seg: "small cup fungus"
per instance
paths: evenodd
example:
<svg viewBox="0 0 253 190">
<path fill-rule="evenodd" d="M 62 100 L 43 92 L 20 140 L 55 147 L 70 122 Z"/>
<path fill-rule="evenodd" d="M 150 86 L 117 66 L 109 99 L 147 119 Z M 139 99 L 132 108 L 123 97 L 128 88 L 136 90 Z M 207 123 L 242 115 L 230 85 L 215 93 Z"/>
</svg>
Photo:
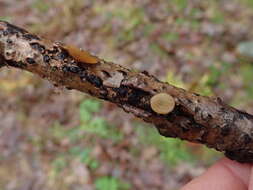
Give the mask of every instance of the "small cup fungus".
<svg viewBox="0 0 253 190">
<path fill-rule="evenodd" d="M 164 93 L 160 93 L 155 95 L 151 98 L 150 103 L 151 107 L 153 111 L 159 114 L 167 114 L 171 112 L 174 108 L 175 107 L 175 103 L 174 99 L 171 95 Z"/>
</svg>

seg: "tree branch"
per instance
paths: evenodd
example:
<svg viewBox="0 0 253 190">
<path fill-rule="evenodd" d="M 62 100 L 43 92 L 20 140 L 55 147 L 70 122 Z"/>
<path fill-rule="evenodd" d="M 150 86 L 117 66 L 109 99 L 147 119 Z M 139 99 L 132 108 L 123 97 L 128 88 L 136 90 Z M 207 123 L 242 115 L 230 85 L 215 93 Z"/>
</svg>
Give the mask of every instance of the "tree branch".
<svg viewBox="0 0 253 190">
<path fill-rule="evenodd" d="M 29 71 L 52 82 L 54 85 L 63 86 L 69 89 L 75 89 L 89 94 L 98 98 L 112 102 L 116 104 L 127 112 L 131 113 L 149 123 L 153 123 L 159 131 L 161 135 L 168 137 L 176 137 L 193 142 L 203 143 L 209 147 L 214 148 L 225 153 L 226 156 L 241 162 L 253 162 L 253 116 L 229 106 L 222 102 L 221 98 L 213 98 L 201 96 L 197 94 L 191 93 L 158 80 L 146 72 L 135 72 L 118 65 L 99 59 L 97 64 L 93 64 L 85 63 L 71 56 L 64 46 L 58 43 L 50 42 L 6 22 L 0 21 L 0 59 L 0 67 L 6 65 Z M 171 113 L 162 115 L 154 112 L 151 108 L 150 103 L 150 98 L 158 93 L 166 93 L 172 96 L 175 101 L 175 108 Z"/>
</svg>

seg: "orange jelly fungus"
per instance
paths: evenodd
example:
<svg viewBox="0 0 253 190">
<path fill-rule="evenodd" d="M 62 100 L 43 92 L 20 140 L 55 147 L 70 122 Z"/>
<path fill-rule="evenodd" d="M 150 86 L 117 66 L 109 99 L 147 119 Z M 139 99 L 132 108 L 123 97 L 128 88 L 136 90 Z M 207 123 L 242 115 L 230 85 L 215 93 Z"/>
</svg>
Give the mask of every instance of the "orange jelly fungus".
<svg viewBox="0 0 253 190">
<path fill-rule="evenodd" d="M 99 62 L 99 59 L 96 57 L 90 54 L 90 53 L 80 49 L 80 48 L 70 45 L 66 45 L 62 47 L 67 50 L 70 55 L 77 61 L 79 62 L 83 62 L 89 64 L 95 64 Z"/>
</svg>

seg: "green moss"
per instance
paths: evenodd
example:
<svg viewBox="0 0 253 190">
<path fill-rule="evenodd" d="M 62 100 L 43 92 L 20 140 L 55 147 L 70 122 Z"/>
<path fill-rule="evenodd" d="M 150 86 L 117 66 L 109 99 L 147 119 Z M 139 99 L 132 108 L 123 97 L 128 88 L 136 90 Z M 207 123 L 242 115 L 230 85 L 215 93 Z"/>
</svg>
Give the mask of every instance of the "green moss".
<svg viewBox="0 0 253 190">
<path fill-rule="evenodd" d="M 78 158 L 82 164 L 83 163 L 86 164 L 90 169 L 94 170 L 98 168 L 100 164 L 99 163 L 96 159 L 92 157 L 90 153 L 91 151 L 91 149 L 89 148 L 85 148 L 78 146 L 76 146 L 69 149 L 69 155 L 70 155 L 74 158 Z"/>
<path fill-rule="evenodd" d="M 88 99 L 84 101 L 80 104 L 80 108 L 79 109 L 81 122 L 86 122 L 92 119 L 92 114 L 99 111 L 101 108 L 101 103 L 98 101 L 90 99 Z"/>
<path fill-rule="evenodd" d="M 131 189 L 131 185 L 114 177 L 104 176 L 106 177 L 101 177 L 96 179 L 95 184 L 96 190 L 129 190 Z"/>
</svg>

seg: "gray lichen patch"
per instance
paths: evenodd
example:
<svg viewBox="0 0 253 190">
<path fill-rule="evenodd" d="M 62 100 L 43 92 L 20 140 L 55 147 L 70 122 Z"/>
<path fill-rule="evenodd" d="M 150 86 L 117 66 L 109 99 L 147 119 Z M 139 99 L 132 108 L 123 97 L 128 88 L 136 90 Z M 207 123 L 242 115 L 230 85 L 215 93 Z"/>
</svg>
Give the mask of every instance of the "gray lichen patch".
<svg viewBox="0 0 253 190">
<path fill-rule="evenodd" d="M 119 88 L 121 84 L 121 83 L 124 78 L 123 74 L 120 72 L 116 72 L 111 75 L 106 77 L 107 78 L 103 81 L 103 85 L 114 88 Z"/>
<path fill-rule="evenodd" d="M 1 50 L 6 60 L 13 60 L 17 62 L 19 62 L 24 60 L 27 58 L 35 59 L 34 58 L 34 53 L 31 48 L 27 41 L 18 38 L 14 35 L 10 36 L 8 36 L 2 37 L 0 43 L 1 41 L 2 46 Z"/>
</svg>

